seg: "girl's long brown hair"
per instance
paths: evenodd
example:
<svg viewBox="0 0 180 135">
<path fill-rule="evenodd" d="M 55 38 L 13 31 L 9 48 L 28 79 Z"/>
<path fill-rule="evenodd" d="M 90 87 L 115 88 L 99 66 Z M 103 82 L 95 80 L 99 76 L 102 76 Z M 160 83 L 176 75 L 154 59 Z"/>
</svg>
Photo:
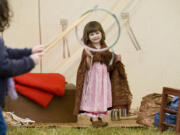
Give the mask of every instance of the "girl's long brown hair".
<svg viewBox="0 0 180 135">
<path fill-rule="evenodd" d="M 105 33 L 100 23 L 96 21 L 92 21 L 88 23 L 87 23 L 84 29 L 83 34 L 83 42 L 87 45 L 91 43 L 90 39 L 89 38 L 89 34 L 92 32 L 100 31 L 102 35 L 102 38 L 100 42 L 101 42 L 101 45 L 105 44 Z"/>
</svg>

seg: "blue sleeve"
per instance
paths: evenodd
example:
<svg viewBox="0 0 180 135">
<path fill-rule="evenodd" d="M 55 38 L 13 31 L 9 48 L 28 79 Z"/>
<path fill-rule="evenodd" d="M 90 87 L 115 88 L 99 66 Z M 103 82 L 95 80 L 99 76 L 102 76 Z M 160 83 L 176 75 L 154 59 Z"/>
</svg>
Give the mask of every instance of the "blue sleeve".
<svg viewBox="0 0 180 135">
<path fill-rule="evenodd" d="M 6 50 L 8 54 L 9 58 L 15 59 L 19 59 L 25 56 L 28 56 L 32 54 L 32 49 L 28 48 L 21 49 L 13 48 L 9 48 L 5 46 Z M 5 45 L 4 44 L 4 42 L 1 38 L 0 40 L 1 44 Z"/>
<path fill-rule="evenodd" d="M 30 57 L 24 57 L 20 59 L 10 59 L 9 55 L 5 46 L 4 45 L 4 41 L 3 43 L 1 38 L 0 41 L 0 77 L 11 77 L 19 75 L 30 71 L 35 65 L 33 61 Z"/>
<path fill-rule="evenodd" d="M 23 49 L 19 49 L 7 48 L 6 46 L 6 48 L 9 58 L 18 59 L 19 59 L 25 56 L 30 56 L 32 53 L 32 49 L 27 48 Z"/>
</svg>

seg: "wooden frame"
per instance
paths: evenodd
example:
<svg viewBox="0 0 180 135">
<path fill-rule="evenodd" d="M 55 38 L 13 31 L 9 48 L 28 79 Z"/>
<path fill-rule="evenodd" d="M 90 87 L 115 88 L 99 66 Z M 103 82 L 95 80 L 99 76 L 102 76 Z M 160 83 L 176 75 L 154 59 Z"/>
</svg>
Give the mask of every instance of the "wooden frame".
<svg viewBox="0 0 180 135">
<path fill-rule="evenodd" d="M 159 128 L 162 132 L 163 131 L 165 130 L 165 126 L 175 127 L 176 128 L 176 132 L 179 133 L 180 133 L 180 104 L 178 104 L 178 111 L 173 110 L 169 109 L 168 108 L 167 103 L 167 99 L 168 95 L 178 96 L 180 99 L 180 90 L 166 87 L 164 87 L 163 90 L 162 98 L 162 102 L 160 112 Z M 177 115 L 176 120 L 176 125 L 166 123 L 165 120 L 165 113 L 170 113 L 175 114 Z"/>
</svg>

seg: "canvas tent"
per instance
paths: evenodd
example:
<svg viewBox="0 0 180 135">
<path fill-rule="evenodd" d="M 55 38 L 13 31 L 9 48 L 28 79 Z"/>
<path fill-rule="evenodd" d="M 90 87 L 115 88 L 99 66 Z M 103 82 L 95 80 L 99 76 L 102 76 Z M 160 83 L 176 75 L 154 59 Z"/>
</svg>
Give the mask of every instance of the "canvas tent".
<svg viewBox="0 0 180 135">
<path fill-rule="evenodd" d="M 82 13 L 96 6 L 104 8 L 112 11 L 117 15 L 120 20 L 122 29 L 120 39 L 118 43 L 114 48 L 115 52 L 121 54 L 123 63 L 125 64 L 127 74 L 130 88 L 133 95 L 132 107 L 135 108 L 139 106 L 142 97 L 150 93 L 157 92 L 162 93 L 162 87 L 165 86 L 176 88 L 180 88 L 180 69 L 180 63 L 179 65 L 180 57 L 179 49 L 180 39 L 179 37 L 180 33 L 180 19 L 179 14 L 180 10 L 179 6 L 180 2 L 179 0 L 147 0 L 93 0 L 89 1 L 79 0 L 74 1 L 70 0 L 38 0 L 33 0 L 29 1 L 25 0 L 19 0 L 17 1 L 9 0 L 14 14 L 11 21 L 11 26 L 3 33 L 3 37 L 7 45 L 11 47 L 23 48 L 24 47 L 31 47 L 40 43 L 46 44 L 55 38 L 58 34 L 62 33 L 62 26 L 60 22 L 61 19 L 66 19 L 68 22 L 68 26 L 71 26 L 75 21 L 79 19 Z M 68 82 L 75 84 L 77 67 L 80 61 L 80 59 L 82 48 L 77 41 L 73 30 L 72 32 L 65 36 L 68 41 L 69 49 L 70 47 L 71 57 L 67 57 L 63 60 L 63 40 L 59 41 L 56 45 L 47 52 L 43 58 L 41 65 L 35 68 L 32 72 L 38 72 L 50 73 L 54 72 L 63 74 Z M 130 16 L 130 24 L 143 50 L 137 52 L 134 48 L 126 30 L 126 26 L 125 21 L 121 19 L 121 13 L 124 11 L 129 12 Z M 108 42 L 112 41 L 116 31 L 110 31 L 112 32 L 107 32 Z M 104 25 L 107 27 L 112 20 L 107 17 L 104 21 Z M 68 7 L 73 4 L 73 9 Z"/>
</svg>

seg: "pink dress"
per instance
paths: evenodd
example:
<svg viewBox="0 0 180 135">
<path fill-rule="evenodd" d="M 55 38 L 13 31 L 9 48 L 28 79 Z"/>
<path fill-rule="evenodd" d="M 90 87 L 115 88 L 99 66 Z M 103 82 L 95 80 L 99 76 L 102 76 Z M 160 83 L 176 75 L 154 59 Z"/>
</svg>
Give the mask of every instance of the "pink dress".
<svg viewBox="0 0 180 135">
<path fill-rule="evenodd" d="M 86 72 L 85 79 L 83 87 L 83 90 L 81 103 L 80 110 L 88 112 L 102 113 L 107 111 L 107 108 L 112 107 L 112 97 L 111 84 L 109 74 L 109 72 L 107 72 L 107 68 L 105 64 L 102 64 L 98 62 L 95 62 L 92 67 L 91 72 L 90 70 Z"/>
</svg>

